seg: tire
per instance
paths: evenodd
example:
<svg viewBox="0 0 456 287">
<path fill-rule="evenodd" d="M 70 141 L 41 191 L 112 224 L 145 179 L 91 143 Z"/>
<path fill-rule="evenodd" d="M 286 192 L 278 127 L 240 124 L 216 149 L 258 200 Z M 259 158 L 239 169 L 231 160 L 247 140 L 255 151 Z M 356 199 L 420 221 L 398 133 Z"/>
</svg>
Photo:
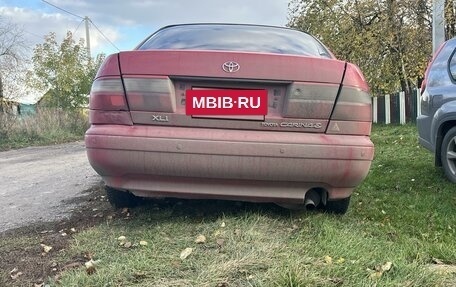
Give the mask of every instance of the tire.
<svg viewBox="0 0 456 287">
<path fill-rule="evenodd" d="M 105 188 L 107 194 L 108 200 L 113 207 L 118 208 L 127 208 L 136 207 L 140 202 L 140 198 L 127 191 L 120 190 L 107 186 Z"/>
<path fill-rule="evenodd" d="M 346 213 L 348 209 L 350 201 L 350 197 L 347 197 L 347 198 L 336 200 L 332 200 L 331 202 L 329 199 L 326 203 L 325 209 L 327 213 L 341 214 L 341 215 Z"/>
<path fill-rule="evenodd" d="M 451 182 L 456 183 L 456 127 L 452 127 L 446 134 L 442 142 L 441 151 L 441 155 L 440 153 L 443 168 L 445 173 L 447 177 Z"/>
</svg>

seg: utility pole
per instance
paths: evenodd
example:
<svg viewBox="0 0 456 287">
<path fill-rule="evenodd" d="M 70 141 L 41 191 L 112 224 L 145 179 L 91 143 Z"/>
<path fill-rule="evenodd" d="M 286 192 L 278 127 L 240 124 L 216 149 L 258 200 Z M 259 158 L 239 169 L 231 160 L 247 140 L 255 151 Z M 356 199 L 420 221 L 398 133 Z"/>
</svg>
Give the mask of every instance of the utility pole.
<svg viewBox="0 0 456 287">
<path fill-rule="evenodd" d="M 433 15 L 432 23 L 433 45 L 433 54 L 436 54 L 435 53 L 439 47 L 445 40 L 445 27 L 444 8 L 445 0 L 433 0 Z"/>
<path fill-rule="evenodd" d="M 86 35 L 86 41 L 87 51 L 89 59 L 91 58 L 90 42 L 89 25 L 89 20 L 88 16 L 85 16 L 84 19 L 85 23 Z"/>
</svg>

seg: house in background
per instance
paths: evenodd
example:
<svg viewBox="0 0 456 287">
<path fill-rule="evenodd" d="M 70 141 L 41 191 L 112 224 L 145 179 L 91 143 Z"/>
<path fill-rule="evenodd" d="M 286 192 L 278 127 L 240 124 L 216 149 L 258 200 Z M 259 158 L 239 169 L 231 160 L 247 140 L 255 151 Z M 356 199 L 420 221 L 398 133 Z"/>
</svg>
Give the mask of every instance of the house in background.
<svg viewBox="0 0 456 287">
<path fill-rule="evenodd" d="M 20 103 L 19 110 L 20 108 L 20 115 L 23 116 L 27 116 L 36 114 L 36 104 L 32 104 Z"/>
<path fill-rule="evenodd" d="M 3 98 L 0 98 L 0 113 L 2 113 L 14 116 L 25 116 L 32 115 L 36 113 L 36 105 L 34 104 L 19 103 L 19 102 Z"/>
</svg>

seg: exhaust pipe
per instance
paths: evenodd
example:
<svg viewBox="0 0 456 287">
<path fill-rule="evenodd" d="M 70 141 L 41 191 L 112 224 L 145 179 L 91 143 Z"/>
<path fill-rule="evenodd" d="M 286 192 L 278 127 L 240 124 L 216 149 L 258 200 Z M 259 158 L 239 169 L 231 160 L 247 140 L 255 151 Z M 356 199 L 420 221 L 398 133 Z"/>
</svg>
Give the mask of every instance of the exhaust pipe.
<svg viewBox="0 0 456 287">
<path fill-rule="evenodd" d="M 320 203 L 321 201 L 321 197 L 319 193 L 315 189 L 311 189 L 306 193 L 305 198 L 304 204 L 307 210 L 312 210 L 316 208 Z"/>
</svg>

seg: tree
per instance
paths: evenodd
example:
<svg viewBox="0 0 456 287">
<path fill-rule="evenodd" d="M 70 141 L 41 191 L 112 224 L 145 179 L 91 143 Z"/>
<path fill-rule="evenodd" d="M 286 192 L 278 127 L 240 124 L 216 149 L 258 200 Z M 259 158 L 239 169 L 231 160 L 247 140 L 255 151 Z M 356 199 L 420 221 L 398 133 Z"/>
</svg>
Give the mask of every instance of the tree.
<svg viewBox="0 0 456 287">
<path fill-rule="evenodd" d="M 456 36 L 456 0 L 445 0 L 445 7 L 444 11 L 445 15 L 445 39 L 447 40 L 452 38 Z"/>
<path fill-rule="evenodd" d="M 1 18 L 0 19 L 0 99 L 12 99 L 16 97 L 15 88 L 15 83 L 23 67 L 24 61 L 24 55 L 26 48 L 25 42 L 22 31 L 15 25 Z"/>
<path fill-rule="evenodd" d="M 355 63 L 361 68 L 373 92 L 377 94 L 391 93 L 400 89 L 408 91 L 414 86 L 423 75 L 432 51 L 431 22 L 431 0 L 356 0 L 352 1 L 338 0 L 292 0 L 290 6 L 290 20 L 288 25 L 294 28 L 311 33 L 321 39 L 333 52 L 338 58 Z"/>
<path fill-rule="evenodd" d="M 45 42 L 36 46 L 32 59 L 33 69 L 29 74 L 31 79 L 30 83 L 32 87 L 43 91 L 45 95 L 42 101 L 43 104 L 49 107 L 55 107 L 65 109 L 74 109 L 86 106 L 88 102 L 88 96 L 92 81 L 99 67 L 104 59 L 104 55 L 98 55 L 95 60 L 89 57 L 87 50 L 84 46 L 84 40 L 80 39 L 78 43 L 74 41 L 72 33 L 68 31 L 63 41 L 58 45 L 55 32 L 48 34 L 45 38 Z"/>
</svg>

